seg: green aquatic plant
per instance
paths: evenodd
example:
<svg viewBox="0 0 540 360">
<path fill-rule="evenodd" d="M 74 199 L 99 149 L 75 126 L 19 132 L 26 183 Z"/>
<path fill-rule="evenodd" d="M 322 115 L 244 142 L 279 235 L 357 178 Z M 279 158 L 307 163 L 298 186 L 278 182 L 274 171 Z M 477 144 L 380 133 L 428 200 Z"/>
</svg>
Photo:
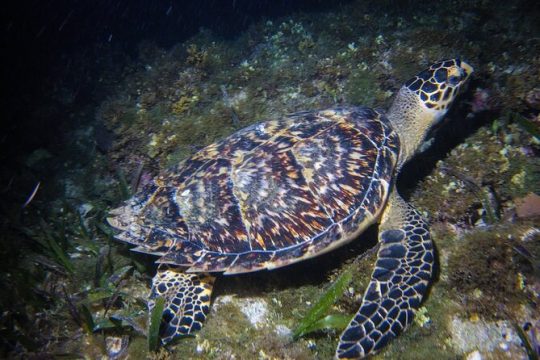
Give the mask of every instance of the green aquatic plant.
<svg viewBox="0 0 540 360">
<path fill-rule="evenodd" d="M 112 330 L 119 331 L 125 331 L 126 328 L 131 328 L 141 334 L 146 335 L 146 333 L 135 319 L 141 315 L 141 310 L 138 306 L 132 307 L 124 304 L 119 313 L 109 314 L 109 311 L 117 304 L 119 299 L 124 299 L 129 298 L 129 294 L 125 292 L 122 288 L 135 269 L 133 265 L 128 265 L 118 268 L 113 273 L 112 264 L 106 265 L 103 256 L 107 257 L 110 249 L 107 245 L 96 260 L 96 272 L 93 287 L 86 291 L 86 296 L 76 304 L 72 303 L 71 299 L 66 296 L 72 317 L 79 326 L 88 334 Z M 99 309 L 103 311 L 96 312 L 92 309 Z"/>
<path fill-rule="evenodd" d="M 150 321 L 148 335 L 148 347 L 149 351 L 156 351 L 159 349 L 160 341 L 159 333 L 162 316 L 165 303 L 165 299 L 161 297 L 157 297 L 155 303 L 155 305 L 151 312 L 150 317 Z"/>
<path fill-rule="evenodd" d="M 79 221 L 78 226 L 74 228 L 76 237 L 80 240 L 78 242 L 82 245 L 94 256 L 98 256 L 99 252 L 99 244 L 96 242 L 94 237 L 89 226 L 87 225 L 83 216 L 80 212 L 74 211 L 77 216 Z"/>
<path fill-rule="evenodd" d="M 304 317 L 296 328 L 293 333 L 293 338 L 296 339 L 312 332 L 323 329 L 336 329 L 340 330 L 345 328 L 352 317 L 352 315 L 328 314 L 330 308 L 343 293 L 352 279 L 352 275 L 348 270 L 338 277 L 334 283 L 326 290 Z"/>
<path fill-rule="evenodd" d="M 37 244 L 39 245 L 41 250 L 46 257 L 69 273 L 74 273 L 75 268 L 68 254 L 69 242 L 66 237 L 65 229 L 62 223 L 51 226 L 42 218 L 40 221 L 40 227 L 39 231 L 36 231 L 27 227 L 22 227 L 20 230 Z"/>
<path fill-rule="evenodd" d="M 132 312 L 125 315 L 119 314 L 115 314 L 108 317 L 104 317 L 95 321 L 94 332 L 111 330 L 112 329 L 121 329 L 130 328 L 134 330 L 145 337 L 146 333 L 142 327 L 137 323 L 136 318 L 141 314 L 138 312 Z"/>
<path fill-rule="evenodd" d="M 523 329 L 518 324 L 514 323 L 513 325 L 522 343 L 526 350 L 528 359 L 531 360 L 538 360 L 539 358 L 539 354 L 537 353 L 537 349 L 534 348 L 529 340 L 529 338 Z"/>
<path fill-rule="evenodd" d="M 493 190 L 490 186 L 483 186 L 476 195 L 480 198 L 483 207 L 485 211 L 485 219 L 488 224 L 494 224 L 498 222 L 500 218 L 500 213 L 499 206 L 496 195 Z"/>
<path fill-rule="evenodd" d="M 540 140 L 540 130 L 536 124 L 524 117 L 518 113 L 510 113 L 507 115 L 510 120 L 516 122 L 520 127 L 537 140 Z"/>
<path fill-rule="evenodd" d="M 108 239 L 108 240 L 112 240 L 112 239 L 114 236 L 114 231 L 108 226 L 103 223 L 99 222 L 101 223 L 96 223 L 96 228 L 100 230 Z"/>
<path fill-rule="evenodd" d="M 134 266 L 128 265 L 119 269 L 114 273 L 107 277 L 107 273 L 103 273 L 97 282 L 97 286 L 89 291 L 86 300 L 86 304 L 94 303 L 99 301 L 103 301 L 105 305 L 105 313 L 109 309 L 111 304 L 120 296 L 127 295 L 120 291 L 121 281 L 127 277 L 133 269 Z"/>
<path fill-rule="evenodd" d="M 72 296 L 67 292 L 66 288 L 63 289 L 64 299 L 65 303 L 70 314 L 74 322 L 82 328 L 84 332 L 88 334 L 92 334 L 94 330 L 95 323 L 94 318 L 90 309 L 85 303 L 77 304 L 74 302 Z"/>
<path fill-rule="evenodd" d="M 99 258 L 102 242 L 95 230 L 98 226 L 97 224 L 100 214 L 92 211 L 95 216 L 91 216 L 86 218 L 76 209 L 66 203 L 63 206 L 64 211 L 60 214 L 39 218 L 39 226 L 31 227 L 21 226 L 17 229 L 38 245 L 37 250 L 38 254 L 44 256 L 50 265 L 50 260 L 69 274 L 73 274 L 76 269 L 76 262 L 69 253 L 74 252 L 83 252 L 92 257 Z"/>
<path fill-rule="evenodd" d="M 130 186 L 122 169 L 118 168 L 117 171 L 118 187 L 120 192 L 121 200 L 125 200 L 131 197 L 132 195 L 132 191 Z"/>
<path fill-rule="evenodd" d="M 84 331 L 89 334 L 93 333 L 95 326 L 94 318 L 91 311 L 90 310 L 85 304 L 81 304 L 79 307 L 79 312 L 81 316 L 81 320 L 82 320 L 81 324 Z"/>
</svg>

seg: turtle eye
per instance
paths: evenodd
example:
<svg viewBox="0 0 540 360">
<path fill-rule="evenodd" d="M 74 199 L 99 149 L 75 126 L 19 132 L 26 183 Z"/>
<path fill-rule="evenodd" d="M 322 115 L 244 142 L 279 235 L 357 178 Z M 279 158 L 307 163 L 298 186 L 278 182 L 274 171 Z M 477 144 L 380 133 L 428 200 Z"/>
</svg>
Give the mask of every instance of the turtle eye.
<svg viewBox="0 0 540 360">
<path fill-rule="evenodd" d="M 452 67 L 452 68 L 448 70 L 447 84 L 453 87 L 455 87 L 459 85 L 463 80 L 467 78 L 467 75 L 464 69 L 456 67 Z"/>
<path fill-rule="evenodd" d="M 452 86 L 454 86 L 458 85 L 460 81 L 460 77 L 455 75 L 450 75 L 447 79 L 447 83 Z"/>
</svg>

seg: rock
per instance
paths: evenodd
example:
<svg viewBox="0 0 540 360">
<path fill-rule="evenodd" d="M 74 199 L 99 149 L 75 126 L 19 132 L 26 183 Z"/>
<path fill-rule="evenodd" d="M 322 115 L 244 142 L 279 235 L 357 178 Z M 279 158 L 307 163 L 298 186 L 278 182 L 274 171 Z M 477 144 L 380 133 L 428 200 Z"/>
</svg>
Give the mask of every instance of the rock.
<svg viewBox="0 0 540 360">
<path fill-rule="evenodd" d="M 516 199 L 515 204 L 516 202 L 516 213 L 519 218 L 527 218 L 540 216 L 540 196 L 534 193 L 530 193 L 522 198 Z"/>
<path fill-rule="evenodd" d="M 292 339 L 292 335 L 293 333 L 291 329 L 284 325 L 280 324 L 277 324 L 275 328 L 275 332 L 278 336 L 289 339 Z"/>
<path fill-rule="evenodd" d="M 261 299 L 243 299 L 241 309 L 242 313 L 246 316 L 252 325 L 256 328 L 263 326 L 267 321 L 268 307 L 266 301 Z"/>
<path fill-rule="evenodd" d="M 534 109 L 539 110 L 540 110 L 540 88 L 533 88 L 535 89 L 529 91 L 526 96 L 525 101 L 528 106 Z"/>
<path fill-rule="evenodd" d="M 94 129 L 94 138 L 97 149 L 102 153 L 106 153 L 112 148 L 114 141 L 114 133 L 109 130 L 102 123 L 97 123 Z"/>
<path fill-rule="evenodd" d="M 481 353 L 492 353 L 495 351 L 502 351 L 510 354 L 516 358 L 521 358 L 522 355 L 526 355 L 524 348 L 521 347 L 521 340 L 509 322 L 505 321 L 490 322 L 484 321 L 473 322 L 455 317 L 454 317 L 450 325 L 452 337 L 452 343 L 458 352 L 465 354 L 468 353 L 466 359 L 481 359 Z M 478 353 L 479 358 L 475 353 Z"/>
<path fill-rule="evenodd" d="M 107 359 L 111 360 L 115 360 L 126 359 L 128 354 L 127 351 L 129 343 L 129 337 L 126 335 L 122 336 L 110 336 L 106 337 L 105 341 L 107 354 Z"/>
<path fill-rule="evenodd" d="M 216 300 L 214 307 L 215 310 L 219 309 L 220 305 L 225 304 L 232 304 L 236 306 L 246 317 L 249 322 L 256 328 L 260 328 L 268 323 L 268 306 L 267 302 L 263 299 L 259 298 L 238 298 L 228 295 L 223 296 Z"/>
<path fill-rule="evenodd" d="M 466 360 L 481 360 L 483 359 L 479 351 L 473 351 L 466 356 Z"/>
</svg>

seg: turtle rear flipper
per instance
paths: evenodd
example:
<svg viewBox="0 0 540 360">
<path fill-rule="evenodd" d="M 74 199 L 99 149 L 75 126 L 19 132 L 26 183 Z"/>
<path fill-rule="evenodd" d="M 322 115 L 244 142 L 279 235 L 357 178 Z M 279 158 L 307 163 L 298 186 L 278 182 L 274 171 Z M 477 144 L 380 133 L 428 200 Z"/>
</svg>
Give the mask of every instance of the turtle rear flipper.
<svg viewBox="0 0 540 360">
<path fill-rule="evenodd" d="M 354 358 L 361 358 L 382 348 L 393 338 L 398 336 L 412 321 L 416 310 L 419 306 L 431 280 L 434 260 L 433 247 L 427 224 L 418 211 L 403 201 L 395 190 L 390 198 L 388 207 L 383 217 L 380 236 L 380 246 L 376 263 L 369 285 L 364 295 L 361 306 L 341 336 L 335 357 L 341 359 Z"/>
<path fill-rule="evenodd" d="M 185 273 L 180 268 L 164 265 L 160 265 L 157 272 L 152 282 L 151 295 L 150 293 L 148 304 L 150 311 L 155 307 L 155 298 L 160 297 L 165 298 L 165 303 L 162 320 L 160 327 L 160 333 L 163 344 L 167 344 L 178 336 L 187 335 L 194 331 L 201 329 L 202 324 L 205 320 L 210 308 L 210 300 L 215 277 L 205 273 Z"/>
</svg>

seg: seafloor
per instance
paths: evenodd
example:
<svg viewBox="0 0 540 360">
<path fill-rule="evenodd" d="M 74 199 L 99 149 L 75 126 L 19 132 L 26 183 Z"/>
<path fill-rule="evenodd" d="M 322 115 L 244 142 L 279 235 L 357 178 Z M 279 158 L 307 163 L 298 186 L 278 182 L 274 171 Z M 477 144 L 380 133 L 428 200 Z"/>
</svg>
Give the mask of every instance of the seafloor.
<svg viewBox="0 0 540 360">
<path fill-rule="evenodd" d="M 155 268 L 150 257 L 130 252 L 129 247 L 114 241 L 105 222 L 107 211 L 121 203 L 156 174 L 208 144 L 254 122 L 301 110 L 357 103 L 386 109 L 402 83 L 434 60 L 460 56 L 476 68 L 468 89 L 449 113 L 431 148 L 403 170 L 397 187 L 429 219 L 438 255 L 438 274 L 412 328 L 373 358 L 402 359 L 536 359 L 540 337 L 540 129 L 540 53 L 538 8 L 525 8 L 522 2 L 456 1 L 434 2 L 388 1 L 376 2 L 357 1 L 328 12 L 302 14 L 256 23 L 235 39 L 225 40 L 202 28 L 198 35 L 167 50 L 149 42 L 141 43 L 134 59 L 106 44 L 96 45 L 90 62 L 88 53 L 73 59 L 73 67 L 50 80 L 49 100 L 35 113 L 45 117 L 57 110 L 65 111 L 73 121 L 68 138 L 53 148 L 39 148 L 20 160 L 20 169 L 2 168 L 3 197 L 0 228 L 0 308 L 0 357 L 25 358 L 235 359 L 331 359 L 341 331 L 334 329 L 315 331 L 293 341 L 292 334 L 309 309 L 342 272 L 350 271 L 354 278 L 328 313 L 349 315 L 356 311 L 374 262 L 374 254 L 361 255 L 376 242 L 376 229 L 371 229 L 351 245 L 323 257 L 276 271 L 218 278 L 212 310 L 203 331 L 156 352 L 148 352 L 146 298 Z M 99 95 L 84 104 L 75 101 L 77 82 L 91 82 Z M 40 187 L 29 205 L 20 208 L 39 181 Z M 111 356 L 114 343 L 123 349 Z"/>
</svg>

